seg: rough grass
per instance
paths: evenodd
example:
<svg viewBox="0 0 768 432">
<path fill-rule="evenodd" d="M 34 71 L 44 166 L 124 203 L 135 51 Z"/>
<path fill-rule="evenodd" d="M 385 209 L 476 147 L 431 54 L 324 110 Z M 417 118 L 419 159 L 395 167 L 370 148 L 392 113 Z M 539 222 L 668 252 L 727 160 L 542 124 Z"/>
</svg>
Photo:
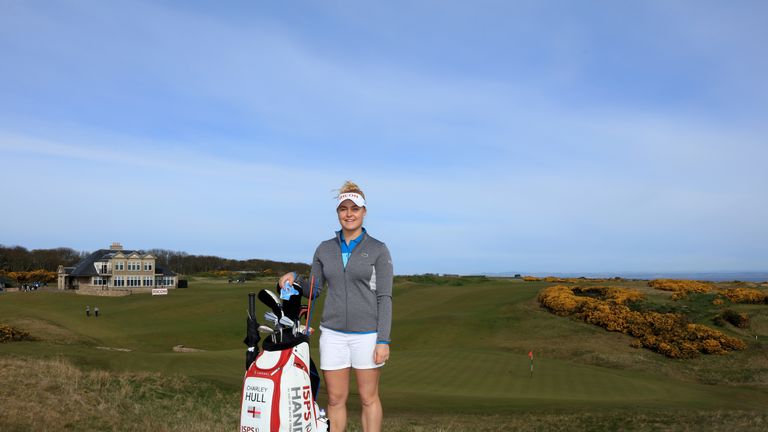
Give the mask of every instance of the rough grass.
<svg viewBox="0 0 768 432">
<path fill-rule="evenodd" d="M 0 430 L 7 431 L 51 430 L 174 431 L 178 430 L 193 431 L 227 430 L 237 429 L 236 420 L 230 413 L 233 400 L 237 403 L 237 395 L 226 393 L 209 384 L 193 381 L 183 376 L 169 376 L 157 373 L 118 373 L 101 370 L 83 371 L 64 359 L 42 360 L 26 358 L 0 357 L 0 404 L 3 414 L 0 418 Z"/>
</svg>

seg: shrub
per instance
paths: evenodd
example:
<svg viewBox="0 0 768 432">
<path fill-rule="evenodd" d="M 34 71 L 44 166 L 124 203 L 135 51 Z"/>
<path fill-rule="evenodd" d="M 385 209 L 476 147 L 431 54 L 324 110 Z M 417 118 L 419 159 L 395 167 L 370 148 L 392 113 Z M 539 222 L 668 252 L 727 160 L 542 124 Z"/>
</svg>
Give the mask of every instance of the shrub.
<svg viewBox="0 0 768 432">
<path fill-rule="evenodd" d="M 659 279 L 648 281 L 648 286 L 658 290 L 670 291 L 673 292 L 672 297 L 673 300 L 679 300 L 685 298 L 690 293 L 706 293 L 713 290 L 712 283 L 689 280 Z"/>
<path fill-rule="evenodd" d="M 0 343 L 15 341 L 29 340 L 33 340 L 29 333 L 20 330 L 10 326 L 4 324 L 0 324 Z"/>
<path fill-rule="evenodd" d="M 739 313 L 730 309 L 726 309 L 715 318 L 715 322 L 722 326 L 727 322 L 738 328 L 746 329 L 750 327 L 750 316 L 746 313 Z"/>
<path fill-rule="evenodd" d="M 6 275 L 10 278 L 15 279 L 18 283 L 42 282 L 47 282 L 45 283 L 54 282 L 57 280 L 57 272 L 48 271 L 43 269 L 36 269 L 38 270 L 27 271 L 7 272 Z"/>
<path fill-rule="evenodd" d="M 707 282 L 688 280 L 660 279 L 657 279 L 649 281 L 648 285 L 656 289 L 668 291 L 682 291 L 706 293 L 712 289 L 712 285 Z"/>
<path fill-rule="evenodd" d="M 586 297 L 582 298 L 573 295 L 573 291 L 569 287 L 561 285 L 557 285 L 545 289 L 541 291 L 538 297 L 538 301 L 552 312 L 561 316 L 566 316 L 576 313 L 586 299 Z"/>
<path fill-rule="evenodd" d="M 548 276 L 544 278 L 544 281 L 551 283 L 569 283 L 568 279 L 551 276 Z"/>
<path fill-rule="evenodd" d="M 722 352 L 722 347 L 718 341 L 713 339 L 707 339 L 702 342 L 703 350 L 705 353 L 714 354 Z"/>
<path fill-rule="evenodd" d="M 573 289 L 574 294 L 579 295 L 585 294 L 597 298 L 601 298 L 607 301 L 618 304 L 624 304 L 628 302 L 640 301 L 643 297 L 639 291 L 632 289 L 621 288 L 609 286 L 594 286 L 592 287 L 577 287 Z"/>
<path fill-rule="evenodd" d="M 742 341 L 702 325 L 689 323 L 686 317 L 680 314 L 649 311 L 642 312 L 629 309 L 625 302 L 641 300 L 642 296 L 636 291 L 613 287 L 592 287 L 584 288 L 556 285 L 542 290 L 537 298 L 540 304 L 555 314 L 562 316 L 573 316 L 591 324 L 602 327 L 609 331 L 621 332 L 635 337 L 640 342 L 632 342 L 635 346 L 639 344 L 647 348 L 673 358 L 692 358 L 702 353 L 709 354 L 724 354 L 731 350 L 746 349 L 746 344 Z"/>
<path fill-rule="evenodd" d="M 734 303 L 748 303 L 755 304 L 768 303 L 768 294 L 758 289 L 738 288 L 730 288 L 722 291 L 722 294 Z"/>
</svg>

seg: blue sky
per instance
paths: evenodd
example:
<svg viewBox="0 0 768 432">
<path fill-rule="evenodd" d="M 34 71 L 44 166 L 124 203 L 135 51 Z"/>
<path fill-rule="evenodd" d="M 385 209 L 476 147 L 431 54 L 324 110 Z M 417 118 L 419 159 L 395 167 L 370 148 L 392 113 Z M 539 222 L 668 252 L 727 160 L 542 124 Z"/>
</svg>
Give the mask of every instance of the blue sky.
<svg viewBox="0 0 768 432">
<path fill-rule="evenodd" d="M 24 1 L 0 0 L 0 195 L 0 244 L 40 248 L 64 246 L 91 251 L 120 240 L 127 248 L 161 248 L 228 257 L 309 261 L 316 245 L 337 230 L 332 190 L 351 178 L 369 195 L 368 231 L 391 247 L 396 273 L 768 271 L 768 107 L 767 4 L 763 2 L 655 1 L 633 2 L 597 1 L 325 1 L 257 2 L 154 1 Z"/>
</svg>

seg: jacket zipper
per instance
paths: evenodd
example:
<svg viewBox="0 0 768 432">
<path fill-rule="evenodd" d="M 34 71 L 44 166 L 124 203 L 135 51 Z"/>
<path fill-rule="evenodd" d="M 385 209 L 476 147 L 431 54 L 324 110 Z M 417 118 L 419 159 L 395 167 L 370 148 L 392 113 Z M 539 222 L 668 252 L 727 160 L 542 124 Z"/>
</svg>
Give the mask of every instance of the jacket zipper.
<svg viewBox="0 0 768 432">
<path fill-rule="evenodd" d="M 346 266 L 344 264 L 343 257 L 341 263 L 344 277 L 345 297 L 345 329 L 349 329 L 349 301 L 348 282 L 348 278 L 346 270 L 346 267 L 349 266 L 352 259 L 354 253 L 350 253 Z M 355 248 L 358 249 L 367 239 L 366 232 L 362 233 L 363 237 Z M 339 244 L 340 258 L 342 253 L 341 244 L 341 233 L 338 234 L 337 239 Z"/>
</svg>

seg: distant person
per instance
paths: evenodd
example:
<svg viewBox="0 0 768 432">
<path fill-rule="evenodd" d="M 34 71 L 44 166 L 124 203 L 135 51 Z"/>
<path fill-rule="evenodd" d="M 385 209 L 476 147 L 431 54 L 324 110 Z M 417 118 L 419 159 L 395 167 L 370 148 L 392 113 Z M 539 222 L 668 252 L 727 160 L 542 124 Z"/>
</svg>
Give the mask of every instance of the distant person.
<svg viewBox="0 0 768 432">
<path fill-rule="evenodd" d="M 98 317 L 99 315 L 99 309 L 98 307 L 94 307 L 94 313 L 95 317 Z"/>
<path fill-rule="evenodd" d="M 321 333 L 319 346 L 321 365 L 328 392 L 328 415 L 331 431 L 340 432 L 345 430 L 347 419 L 346 402 L 349 394 L 350 370 L 354 369 L 362 406 L 362 423 L 364 432 L 380 432 L 383 412 L 378 392 L 381 366 L 389 359 L 392 304 L 393 267 L 390 254 L 385 244 L 369 235 L 362 224 L 367 212 L 364 192 L 355 184 L 347 180 L 340 190 L 336 200 L 336 212 L 341 228 L 332 239 L 322 242 L 315 251 L 309 279 L 297 277 L 295 273 L 287 273 L 280 278 L 280 287 L 298 281 L 305 296 L 309 296 L 311 282 L 314 277 L 313 297 L 320 295 L 327 284 L 327 292 L 320 327 Z"/>
<path fill-rule="evenodd" d="M 90 307 L 91 306 L 87 305 L 85 310 L 86 312 L 86 316 L 89 317 L 90 317 L 91 311 L 90 312 Z"/>
</svg>

